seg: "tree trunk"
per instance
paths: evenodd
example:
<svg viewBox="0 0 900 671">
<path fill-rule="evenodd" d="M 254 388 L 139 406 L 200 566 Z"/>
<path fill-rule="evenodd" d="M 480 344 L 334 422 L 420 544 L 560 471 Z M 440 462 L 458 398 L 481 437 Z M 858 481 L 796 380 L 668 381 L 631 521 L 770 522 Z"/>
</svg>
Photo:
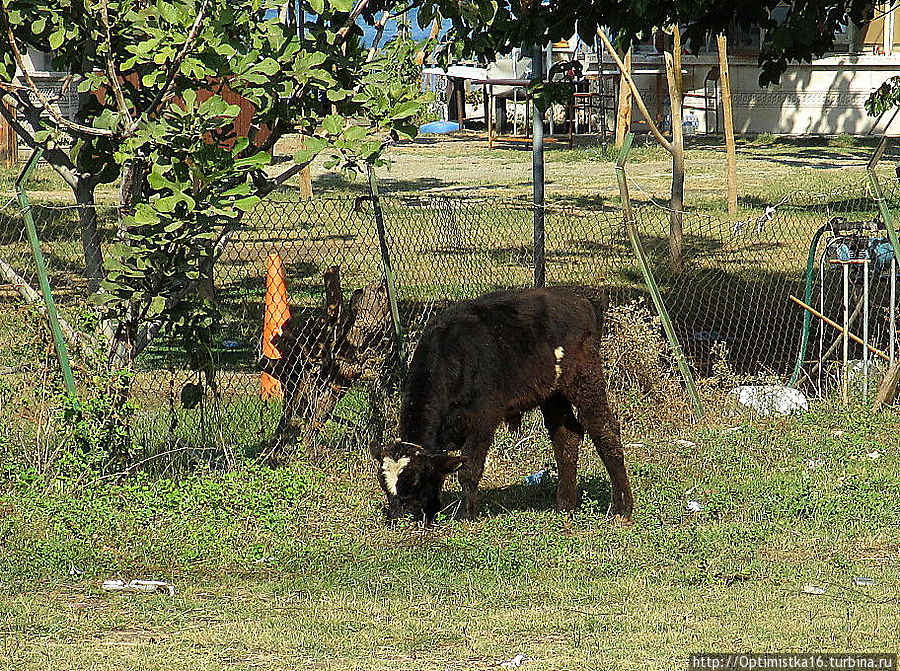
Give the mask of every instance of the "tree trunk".
<svg viewBox="0 0 900 671">
<path fill-rule="evenodd" d="M 94 197 L 94 187 L 80 179 L 74 193 L 78 208 L 83 254 L 85 265 L 85 275 L 89 283 L 89 292 L 94 293 L 98 290 L 100 280 L 103 276 L 103 255 L 96 208 Z"/>
<path fill-rule="evenodd" d="M 685 169 L 684 160 L 684 150 L 682 126 L 682 116 L 681 93 L 679 82 L 680 78 L 680 70 L 676 70 L 674 57 L 670 54 L 666 54 L 666 68 L 670 99 L 672 138 L 672 178 L 670 204 L 669 257 L 671 270 L 677 274 L 683 271 L 683 218 Z"/>
</svg>

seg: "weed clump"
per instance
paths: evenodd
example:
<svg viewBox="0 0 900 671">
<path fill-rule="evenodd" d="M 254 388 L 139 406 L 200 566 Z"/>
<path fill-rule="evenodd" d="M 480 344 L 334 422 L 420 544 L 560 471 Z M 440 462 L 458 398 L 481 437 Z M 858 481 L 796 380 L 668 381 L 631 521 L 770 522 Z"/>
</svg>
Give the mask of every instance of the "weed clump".
<svg viewBox="0 0 900 671">
<path fill-rule="evenodd" d="M 651 313 L 641 298 L 628 304 L 609 308 L 605 315 L 606 329 L 602 346 L 608 388 L 619 410 L 620 419 L 629 422 L 642 422 L 675 421 L 689 413 L 671 348 L 663 337 L 659 318 Z"/>
</svg>

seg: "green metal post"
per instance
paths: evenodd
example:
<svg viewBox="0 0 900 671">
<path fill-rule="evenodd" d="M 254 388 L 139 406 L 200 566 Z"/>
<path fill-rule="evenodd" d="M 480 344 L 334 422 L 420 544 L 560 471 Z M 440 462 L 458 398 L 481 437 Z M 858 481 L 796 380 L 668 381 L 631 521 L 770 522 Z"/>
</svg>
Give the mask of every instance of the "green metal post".
<svg viewBox="0 0 900 671">
<path fill-rule="evenodd" d="M 895 258 L 900 257 L 900 242 L 894 222 L 893 216 L 884 198 L 880 182 L 876 172 L 876 167 L 882 156 L 888 144 L 888 137 L 884 135 L 868 163 L 867 168 L 868 177 L 878 204 L 879 209 L 893 249 Z"/>
<path fill-rule="evenodd" d="M 635 226 L 633 216 L 625 171 L 625 165 L 634 137 L 632 133 L 628 133 L 619 152 L 616 168 L 617 180 L 624 213 L 627 233 L 637 261 L 640 266 L 648 289 L 687 390 L 696 418 L 701 420 L 705 413 L 693 376 L 676 334 L 666 307 L 647 258 Z"/>
<path fill-rule="evenodd" d="M 40 247 L 40 243 L 29 200 L 25 190 L 25 183 L 42 157 L 43 149 L 38 147 L 32 154 L 15 183 L 18 202 L 22 213 L 38 276 L 44 302 L 67 392 L 72 398 L 76 396 L 75 382 L 68 354 L 67 346 L 60 325 L 59 318 L 49 281 L 48 270 Z"/>
<path fill-rule="evenodd" d="M 368 173 L 370 190 L 380 251 L 381 262 L 386 284 L 387 295 L 390 309 L 395 346 L 399 360 L 402 373 L 405 375 L 406 369 L 406 359 L 403 334 L 399 313 L 397 293 L 383 213 L 380 202 L 376 176 L 373 168 L 369 166 Z"/>
</svg>

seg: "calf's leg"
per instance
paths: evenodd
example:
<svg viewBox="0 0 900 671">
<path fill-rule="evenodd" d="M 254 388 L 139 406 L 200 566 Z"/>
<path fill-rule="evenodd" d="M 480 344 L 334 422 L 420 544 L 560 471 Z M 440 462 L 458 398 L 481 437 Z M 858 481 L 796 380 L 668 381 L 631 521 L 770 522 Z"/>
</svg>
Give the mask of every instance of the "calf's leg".
<svg viewBox="0 0 900 671">
<path fill-rule="evenodd" d="M 590 436 L 599 454 L 610 477 L 612 493 L 610 511 L 612 515 L 624 522 L 630 522 L 633 510 L 633 497 L 624 461 L 624 453 L 621 442 L 619 424 L 608 404 L 605 380 L 599 360 L 594 365 L 586 366 L 575 378 L 568 395 L 578 411 L 578 417 Z"/>
<path fill-rule="evenodd" d="M 474 520 L 477 512 L 478 496 L 478 487 L 483 474 L 487 453 L 493 441 L 496 423 L 489 430 L 483 429 L 470 433 L 463 446 L 462 452 L 467 458 L 466 462 L 458 472 L 458 477 L 463 494 L 463 515 L 466 519 Z"/>
<path fill-rule="evenodd" d="M 556 500 L 557 510 L 564 511 L 573 510 L 577 504 L 577 464 L 580 446 L 583 439 L 583 428 L 576 418 L 570 402 L 560 394 L 554 394 L 542 403 L 540 407 L 544 418 L 544 422 L 553 443 L 559 476 Z"/>
</svg>

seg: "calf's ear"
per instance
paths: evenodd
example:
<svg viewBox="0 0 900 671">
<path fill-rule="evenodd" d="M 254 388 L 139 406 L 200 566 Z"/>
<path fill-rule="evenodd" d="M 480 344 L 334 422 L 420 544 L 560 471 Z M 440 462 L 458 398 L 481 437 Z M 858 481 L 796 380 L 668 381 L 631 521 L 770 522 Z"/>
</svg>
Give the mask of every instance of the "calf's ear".
<svg viewBox="0 0 900 671">
<path fill-rule="evenodd" d="M 443 474 L 448 475 L 460 469 L 467 462 L 467 457 L 463 456 L 441 455 L 438 460 L 438 467 Z"/>
</svg>

